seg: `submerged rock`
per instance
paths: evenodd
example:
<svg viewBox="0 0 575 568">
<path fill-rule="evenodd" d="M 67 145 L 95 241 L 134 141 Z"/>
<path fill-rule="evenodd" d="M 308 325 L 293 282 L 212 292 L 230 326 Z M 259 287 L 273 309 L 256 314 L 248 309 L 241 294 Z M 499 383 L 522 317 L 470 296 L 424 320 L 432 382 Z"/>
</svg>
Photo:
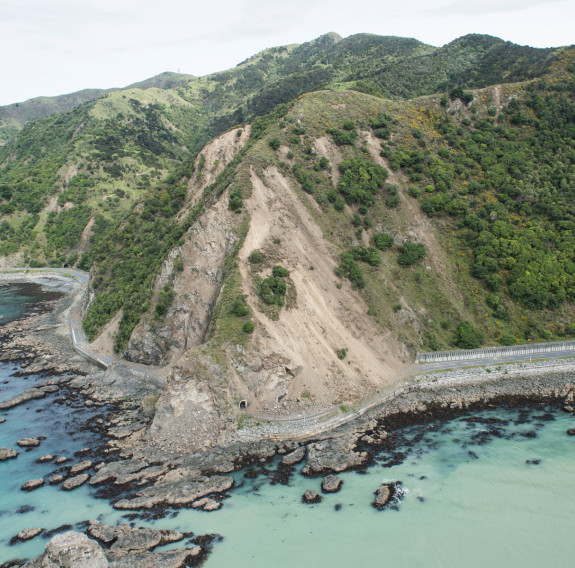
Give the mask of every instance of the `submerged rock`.
<svg viewBox="0 0 575 568">
<path fill-rule="evenodd" d="M 321 485 L 323 493 L 334 493 L 339 491 L 343 483 L 341 479 L 337 476 L 331 475 L 327 475 L 323 480 Z"/>
<path fill-rule="evenodd" d="M 19 455 L 19 452 L 10 448 L 2 447 L 0 447 L 0 462 L 10 459 L 15 458 Z"/>
</svg>

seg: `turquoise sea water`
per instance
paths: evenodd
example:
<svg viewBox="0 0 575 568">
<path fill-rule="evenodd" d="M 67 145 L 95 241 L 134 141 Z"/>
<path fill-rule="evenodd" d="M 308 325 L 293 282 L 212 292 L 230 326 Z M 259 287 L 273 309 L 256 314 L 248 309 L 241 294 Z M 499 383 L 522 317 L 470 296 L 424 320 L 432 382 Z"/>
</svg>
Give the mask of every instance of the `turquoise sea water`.
<svg viewBox="0 0 575 568">
<path fill-rule="evenodd" d="M 450 420 L 405 428 L 394 433 L 394 449 L 380 451 L 366 473 L 348 472 L 340 475 L 344 482 L 341 492 L 324 496 L 321 504 L 304 505 L 300 497 L 307 488 L 319 490 L 321 479 L 307 479 L 295 471 L 287 485 L 271 483 L 280 460 L 233 474 L 238 484 L 220 511 L 211 513 L 182 509 L 176 515 L 153 521 L 134 521 L 139 525 L 221 535 L 206 563 L 207 567 L 385 567 L 531 567 L 550 566 L 560 568 L 572 565 L 572 534 L 575 523 L 575 437 L 567 436 L 566 429 L 575 427 L 575 418 L 558 410 L 544 407 L 532 409 L 503 409 L 476 411 Z M 52 464 L 37 464 L 35 460 L 46 453 L 71 456 L 81 448 L 98 446 L 98 435 L 77 428 L 86 421 L 95 420 L 100 410 L 72 408 L 54 401 L 63 395 L 58 393 L 0 413 L 8 421 L 0 425 L 0 446 L 16 447 L 19 437 L 45 435 L 42 445 L 0 465 L 0 563 L 13 557 L 30 557 L 43 551 L 47 540 L 41 536 L 26 544 L 9 545 L 10 538 L 25 527 L 43 527 L 48 529 L 96 518 L 107 523 L 128 522 L 105 501 L 93 497 L 94 490 L 86 485 L 69 494 L 49 485 L 27 494 L 18 488 L 27 478 L 46 477 L 58 467 Z M 377 511 L 370 506 L 374 492 L 383 481 L 401 481 L 404 493 L 395 509 Z M 11 376 L 15 369 L 5 364 L 0 366 L 0 400 L 28 387 L 36 379 Z M 74 463 L 86 458 L 76 457 Z"/>
</svg>

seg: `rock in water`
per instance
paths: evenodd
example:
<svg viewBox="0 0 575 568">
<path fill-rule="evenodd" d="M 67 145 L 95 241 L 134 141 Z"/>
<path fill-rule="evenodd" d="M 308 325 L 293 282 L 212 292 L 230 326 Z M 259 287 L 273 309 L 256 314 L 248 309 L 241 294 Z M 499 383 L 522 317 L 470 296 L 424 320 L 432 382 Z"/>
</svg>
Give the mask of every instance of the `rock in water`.
<svg viewBox="0 0 575 568">
<path fill-rule="evenodd" d="M 54 458 L 52 455 L 48 454 L 46 454 L 38 459 L 37 462 L 40 463 L 45 463 L 53 460 Z"/>
<path fill-rule="evenodd" d="M 321 485 L 323 493 L 334 493 L 340 490 L 342 484 L 342 480 L 337 476 L 331 475 L 327 475 L 323 480 Z"/>
<path fill-rule="evenodd" d="M 88 480 L 90 476 L 87 474 L 82 474 L 77 476 L 69 478 L 63 483 L 62 488 L 63 490 L 70 491 L 84 484 Z"/>
<path fill-rule="evenodd" d="M 34 538 L 43 532 L 44 528 L 29 528 L 23 530 L 19 532 L 16 538 L 22 541 L 25 541 L 30 540 Z"/>
<path fill-rule="evenodd" d="M 36 438 L 21 438 L 16 444 L 22 447 L 35 447 L 40 445 L 40 441 Z"/>
<path fill-rule="evenodd" d="M 401 486 L 401 482 L 391 482 L 387 483 L 383 483 L 379 489 L 374 493 L 376 497 L 372 504 L 376 509 L 381 510 L 385 508 L 389 504 L 391 500 L 396 494 L 398 492 L 398 488 Z"/>
<path fill-rule="evenodd" d="M 26 568 L 107 568 L 109 563 L 101 547 L 95 541 L 90 539 L 84 534 L 72 531 L 57 535 L 47 544 L 45 553 L 25 565 Z"/>
<path fill-rule="evenodd" d="M 321 501 L 321 497 L 316 491 L 308 489 L 309 490 L 306 490 L 302 497 L 303 502 L 310 504 L 318 503 Z"/>
<path fill-rule="evenodd" d="M 575 436 L 575 428 L 572 428 L 567 430 L 567 434 L 570 436 Z"/>
<path fill-rule="evenodd" d="M 40 478 L 41 479 L 35 479 L 25 482 L 21 489 L 25 491 L 31 491 L 40 487 L 45 484 L 44 483 L 44 479 Z"/>
<path fill-rule="evenodd" d="M 0 447 L 0 462 L 4 461 L 8 459 L 15 458 L 20 454 L 16 451 L 10 448 L 2 447 Z"/>
<path fill-rule="evenodd" d="M 80 473 L 88 469 L 92 466 L 92 461 L 88 460 L 85 460 L 80 463 L 75 465 L 71 467 L 69 472 L 71 475 L 75 475 Z"/>
</svg>

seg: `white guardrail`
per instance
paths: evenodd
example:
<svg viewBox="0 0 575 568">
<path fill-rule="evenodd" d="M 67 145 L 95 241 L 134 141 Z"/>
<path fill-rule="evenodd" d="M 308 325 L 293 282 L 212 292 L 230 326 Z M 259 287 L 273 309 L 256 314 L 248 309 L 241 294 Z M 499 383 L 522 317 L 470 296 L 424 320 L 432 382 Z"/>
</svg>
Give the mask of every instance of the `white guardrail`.
<svg viewBox="0 0 575 568">
<path fill-rule="evenodd" d="M 423 353 L 417 353 L 415 360 L 416 363 L 431 363 L 472 359 L 482 359 L 489 358 L 493 359 L 526 355 L 532 354 L 571 351 L 575 350 L 575 341 L 566 341 L 562 342 L 555 342 L 531 344 L 524 344 L 512 346 L 495 347 L 465 350 L 443 351 Z"/>
</svg>

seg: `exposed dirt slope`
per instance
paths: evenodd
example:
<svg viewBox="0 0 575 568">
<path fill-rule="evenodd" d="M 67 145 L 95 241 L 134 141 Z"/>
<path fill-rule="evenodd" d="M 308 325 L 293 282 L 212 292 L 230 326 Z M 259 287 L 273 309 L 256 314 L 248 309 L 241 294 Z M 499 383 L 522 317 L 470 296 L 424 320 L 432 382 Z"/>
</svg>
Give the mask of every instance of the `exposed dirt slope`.
<svg viewBox="0 0 575 568">
<path fill-rule="evenodd" d="M 336 286 L 338 280 L 334 274 L 336 254 L 286 178 L 274 167 L 269 167 L 261 178 L 252 171 L 253 194 L 247 204 L 251 217 L 250 229 L 239 255 L 243 284 L 257 324 L 253 344 L 254 351 L 262 358 L 273 356 L 280 362 L 272 372 L 266 372 L 265 364 L 257 371 L 243 371 L 249 388 L 253 407 L 262 410 L 277 410 L 277 399 L 283 396 L 282 405 L 287 408 L 308 397 L 322 407 L 352 400 L 398 378 L 404 365 L 397 356 L 398 346 L 392 338 L 381 334 L 367 313 L 367 306 L 346 282 L 341 289 Z M 274 239 L 280 239 L 279 252 L 280 264 L 288 268 L 297 293 L 297 306 L 281 310 L 279 320 L 274 321 L 261 311 L 247 258 L 252 251 L 273 246 Z M 336 352 L 344 347 L 348 355 L 342 361 Z M 289 369 L 278 375 L 278 367 Z"/>
</svg>

